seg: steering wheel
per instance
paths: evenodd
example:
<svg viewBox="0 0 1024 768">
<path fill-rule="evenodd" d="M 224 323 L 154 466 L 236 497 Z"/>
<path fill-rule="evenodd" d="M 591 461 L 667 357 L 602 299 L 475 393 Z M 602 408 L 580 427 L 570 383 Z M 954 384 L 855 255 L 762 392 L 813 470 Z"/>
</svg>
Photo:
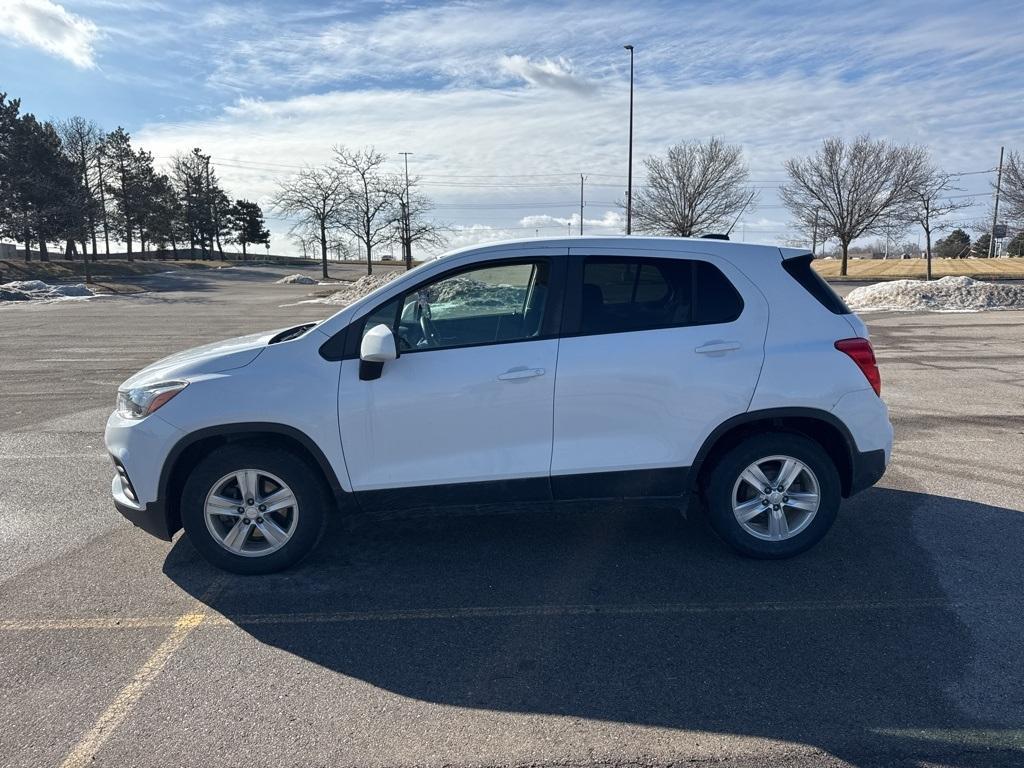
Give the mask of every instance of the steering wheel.
<svg viewBox="0 0 1024 768">
<path fill-rule="evenodd" d="M 417 308 L 418 322 L 422 333 L 423 339 L 430 346 L 437 346 L 439 343 L 439 338 L 431 318 L 431 313 L 429 304 L 424 300 L 417 300 Z"/>
</svg>

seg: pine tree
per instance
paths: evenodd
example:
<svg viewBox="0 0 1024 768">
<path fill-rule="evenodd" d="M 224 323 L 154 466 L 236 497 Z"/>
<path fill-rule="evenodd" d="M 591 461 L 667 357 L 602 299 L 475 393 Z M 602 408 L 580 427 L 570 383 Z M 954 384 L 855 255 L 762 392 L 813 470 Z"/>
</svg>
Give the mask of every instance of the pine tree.
<svg viewBox="0 0 1024 768">
<path fill-rule="evenodd" d="M 1008 256 L 1017 257 L 1024 257 L 1024 229 L 1022 229 L 1008 242 L 1006 252 Z"/>
<path fill-rule="evenodd" d="M 60 239 L 75 237 L 83 224 L 86 211 L 86 195 L 73 165 L 63 153 L 60 138 L 52 123 L 39 121 L 31 114 L 19 115 L 20 104 L 17 100 L 7 101 L 5 93 L 0 96 L 0 191 L 0 233 L 25 242 L 25 260 L 31 260 L 31 243 L 38 242 L 41 260 L 49 260 L 48 243 Z"/>
<path fill-rule="evenodd" d="M 991 240 L 990 233 L 986 233 L 979 236 L 971 248 L 971 256 L 978 258 L 988 258 Z"/>
<path fill-rule="evenodd" d="M 103 154 L 107 179 L 107 190 L 114 202 L 114 210 L 112 218 L 112 229 L 126 242 L 128 262 L 133 261 L 133 242 L 139 231 L 141 214 L 139 206 L 140 190 L 139 192 L 138 158 L 130 142 L 130 135 L 119 126 L 115 131 L 107 136 L 103 145 Z"/>
<path fill-rule="evenodd" d="M 236 201 L 230 210 L 228 218 L 231 240 L 242 246 L 243 257 L 247 255 L 247 244 L 269 244 L 270 233 L 265 227 L 265 222 L 263 212 L 257 203 L 241 199 Z"/>
<path fill-rule="evenodd" d="M 971 240 L 969 235 L 962 229 L 956 228 L 945 238 L 939 240 L 935 245 L 935 254 L 940 257 L 945 258 L 964 258 L 970 253 Z"/>
</svg>

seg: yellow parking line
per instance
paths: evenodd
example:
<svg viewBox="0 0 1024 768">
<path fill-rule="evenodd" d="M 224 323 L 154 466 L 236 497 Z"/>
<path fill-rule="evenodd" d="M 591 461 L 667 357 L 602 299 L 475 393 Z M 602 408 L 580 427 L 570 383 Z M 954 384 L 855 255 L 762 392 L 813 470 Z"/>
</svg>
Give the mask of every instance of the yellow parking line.
<svg viewBox="0 0 1024 768">
<path fill-rule="evenodd" d="M 74 747 L 61 764 L 61 768 L 81 768 L 90 764 L 99 749 L 125 719 L 137 702 L 163 669 L 170 658 L 188 636 L 205 618 L 205 613 L 188 613 L 179 618 L 170 634 L 138 671 L 91 728 Z"/>
<path fill-rule="evenodd" d="M 89 730 L 72 749 L 61 764 L 61 768 L 83 768 L 93 761 L 97 752 L 128 716 L 138 701 L 158 676 L 172 656 L 181 646 L 187 638 L 207 617 L 205 606 L 199 610 L 184 614 L 175 620 L 172 631 L 126 685 Z M 218 580 L 201 599 L 201 603 L 207 603 L 216 593 L 224 581 Z"/>
<path fill-rule="evenodd" d="M 194 615 L 203 615 L 203 628 L 281 624 L 318 624 L 356 622 L 562 616 L 617 616 L 734 613 L 781 613 L 802 612 L 904 610 L 957 607 L 997 603 L 1021 603 L 1019 595 L 998 595 L 964 601 L 953 601 L 943 597 L 929 597 L 882 600 L 809 601 L 635 604 L 631 605 L 582 604 L 502 606 L 481 606 L 444 609 L 408 609 L 365 611 L 328 611 L 296 613 L 238 614 L 228 617 L 215 612 L 188 614 L 184 617 L 166 616 L 0 621 L 0 631 L 99 630 L 118 630 L 172 627 L 176 630 L 184 619 Z"/>
<path fill-rule="evenodd" d="M 357 611 L 238 615 L 228 618 L 221 615 L 211 616 L 206 623 L 209 627 L 279 624 L 314 624 L 375 621 L 438 620 L 472 618 L 505 618 L 555 616 L 637 616 L 727 613 L 781 613 L 811 611 L 858 611 L 927 608 L 959 607 L 961 603 L 952 602 L 947 598 L 935 597 L 885 601 L 804 601 L 743 603 L 733 602 L 713 604 L 686 603 L 620 605 L 599 605 L 595 604 L 470 607 L 446 610 L 416 609 L 385 611 Z M 1019 596 L 1005 598 L 1019 603 Z M 988 603 L 988 599 L 977 602 Z"/>
<path fill-rule="evenodd" d="M 0 621 L 0 631 L 71 630 L 112 629 L 140 629 L 164 627 L 174 627 L 180 618 L 176 616 L 155 616 L 149 617 L 76 618 L 45 619 L 9 620 Z"/>
</svg>

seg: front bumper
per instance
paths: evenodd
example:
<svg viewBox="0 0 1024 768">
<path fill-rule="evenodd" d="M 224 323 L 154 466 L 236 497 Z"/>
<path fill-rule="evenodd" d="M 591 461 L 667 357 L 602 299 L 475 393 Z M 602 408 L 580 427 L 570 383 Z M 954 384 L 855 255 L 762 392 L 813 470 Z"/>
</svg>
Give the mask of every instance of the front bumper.
<svg viewBox="0 0 1024 768">
<path fill-rule="evenodd" d="M 115 506 L 120 513 L 134 524 L 153 535 L 169 541 L 172 535 L 166 513 L 165 501 L 159 497 L 160 475 L 170 450 L 181 436 L 181 431 L 155 414 L 141 420 L 124 419 L 115 412 L 108 419 L 104 437 L 106 446 L 118 470 L 113 479 L 111 489 Z"/>
</svg>

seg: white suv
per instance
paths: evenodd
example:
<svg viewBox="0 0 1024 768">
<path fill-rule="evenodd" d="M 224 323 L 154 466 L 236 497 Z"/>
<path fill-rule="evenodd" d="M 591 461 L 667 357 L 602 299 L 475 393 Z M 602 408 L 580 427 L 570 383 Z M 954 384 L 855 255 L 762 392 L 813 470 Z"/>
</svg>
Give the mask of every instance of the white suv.
<svg viewBox="0 0 1024 768">
<path fill-rule="evenodd" d="M 137 525 L 167 541 L 181 527 L 210 562 L 238 573 L 266 573 L 289 566 L 315 546 L 330 512 L 443 505 L 628 498 L 701 499 L 716 533 L 743 555 L 770 558 L 793 556 L 817 542 L 834 522 L 841 499 L 878 481 L 891 457 L 892 433 L 866 328 L 817 274 L 806 251 L 710 240 L 629 237 L 532 240 L 461 250 L 411 271 L 321 322 L 200 347 L 157 362 L 123 383 L 104 436 L 116 468 L 112 489 L 117 509 Z"/>
</svg>

